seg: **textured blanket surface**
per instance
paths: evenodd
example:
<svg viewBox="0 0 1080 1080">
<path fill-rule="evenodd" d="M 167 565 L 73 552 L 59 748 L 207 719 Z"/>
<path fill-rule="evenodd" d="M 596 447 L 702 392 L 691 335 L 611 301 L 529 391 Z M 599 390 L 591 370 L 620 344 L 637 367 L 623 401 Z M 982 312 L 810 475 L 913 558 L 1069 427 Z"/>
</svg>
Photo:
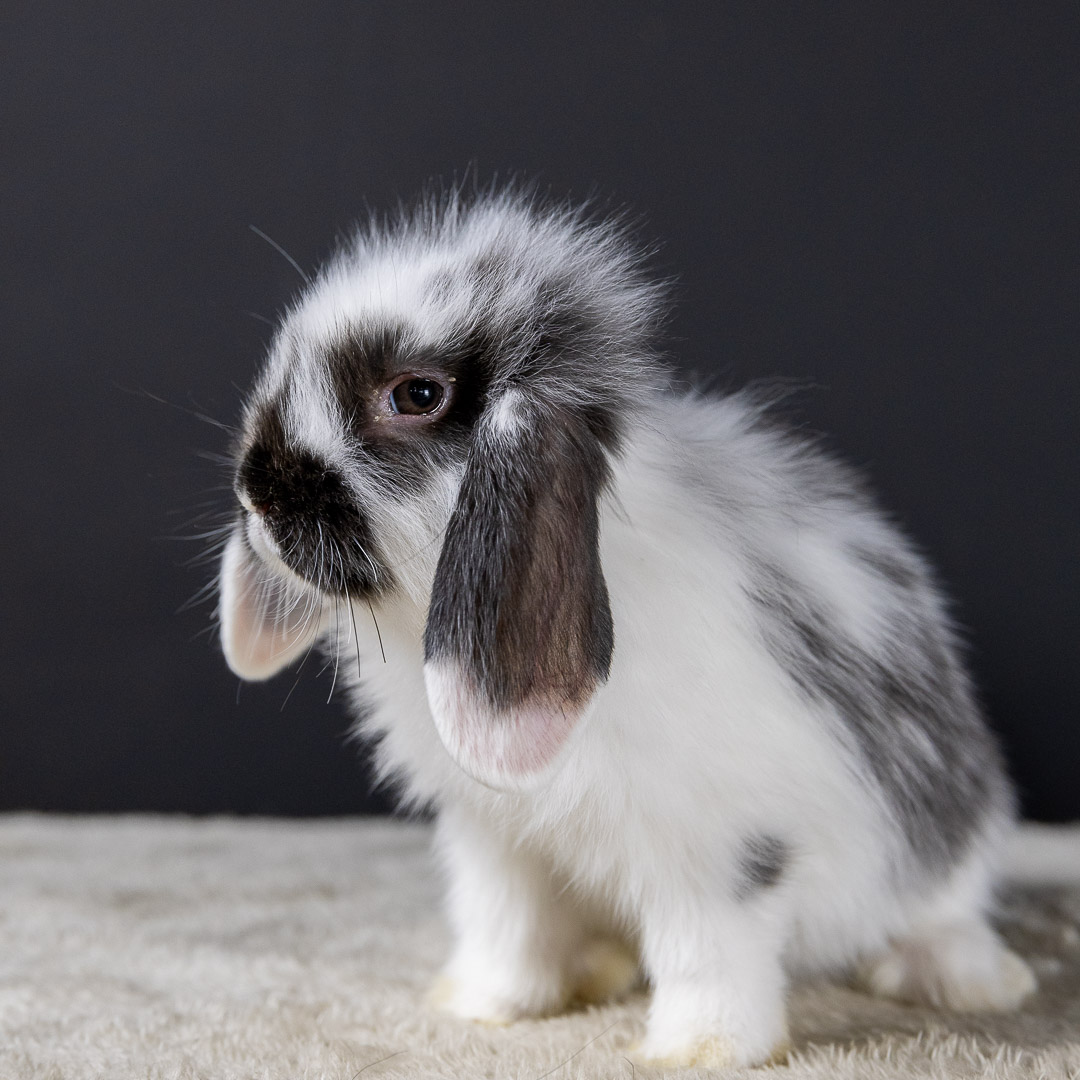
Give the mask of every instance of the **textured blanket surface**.
<svg viewBox="0 0 1080 1080">
<path fill-rule="evenodd" d="M 388 820 L 280 821 L 134 817 L 88 818 L 0 815 L 0 1078 L 47 1080 L 94 1078 L 182 1080 L 398 1080 L 402 1078 L 649 1079 L 665 1073 L 632 1065 L 625 1051 L 643 1029 L 646 996 L 553 1018 L 488 1029 L 430 1012 L 424 996 L 449 948 L 427 826 Z M 725 1075 L 781 1080 L 918 1077 L 1080 1077 L 1080 828 L 1025 827 L 1009 860 L 1015 880 L 1004 895 L 1000 923 L 1011 944 L 1034 964 L 1041 990 L 1019 1014 L 973 1018 L 925 1011 L 873 999 L 847 987 L 822 982 L 796 987 L 790 998 L 795 1049 L 786 1064 Z M 720 1074 L 687 1068 L 676 1073 L 687 1080 Z"/>
</svg>

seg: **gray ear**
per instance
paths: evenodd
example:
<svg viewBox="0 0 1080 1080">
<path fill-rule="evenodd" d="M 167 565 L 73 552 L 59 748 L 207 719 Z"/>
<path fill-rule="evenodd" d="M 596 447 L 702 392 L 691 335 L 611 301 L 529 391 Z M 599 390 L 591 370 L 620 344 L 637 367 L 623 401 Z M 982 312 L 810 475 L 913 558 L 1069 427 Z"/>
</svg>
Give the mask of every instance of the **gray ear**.
<svg viewBox="0 0 1080 1080">
<path fill-rule="evenodd" d="M 582 419 L 559 411 L 526 412 L 519 395 L 512 390 L 481 418 L 437 567 L 425 635 L 425 676 L 430 706 L 441 737 L 458 764 L 473 777 L 496 788 L 521 787 L 551 764 L 609 670 L 613 646 L 612 618 L 598 548 L 598 501 L 607 479 L 607 462 L 601 445 Z"/>
<path fill-rule="evenodd" d="M 267 569 L 253 552 L 243 534 L 242 526 L 238 525 L 231 535 L 222 557 L 219 611 L 222 648 L 230 669 L 241 678 L 258 681 L 270 678 L 306 650 L 318 634 L 319 612 L 312 612 L 306 596 Z"/>
</svg>

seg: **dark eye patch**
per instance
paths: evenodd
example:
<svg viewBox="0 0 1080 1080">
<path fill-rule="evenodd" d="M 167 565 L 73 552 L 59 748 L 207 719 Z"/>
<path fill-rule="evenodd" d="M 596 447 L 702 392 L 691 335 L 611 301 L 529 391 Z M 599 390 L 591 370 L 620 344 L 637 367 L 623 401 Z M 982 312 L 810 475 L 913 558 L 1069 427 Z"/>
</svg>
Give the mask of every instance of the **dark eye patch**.
<svg viewBox="0 0 1080 1080">
<path fill-rule="evenodd" d="M 475 333 L 462 334 L 439 349 L 418 348 L 405 325 L 353 329 L 326 352 L 326 363 L 331 387 L 353 438 L 357 461 L 372 461 L 383 467 L 379 473 L 389 478 L 387 494 L 420 495 L 432 480 L 434 462 L 452 463 L 464 458 L 471 431 L 482 409 L 494 354 L 483 347 L 487 342 Z"/>
<path fill-rule="evenodd" d="M 402 370 L 400 358 L 406 354 L 406 335 L 404 327 L 392 325 L 352 332 L 328 351 L 327 364 L 332 388 L 344 415 L 352 420 L 354 425 L 364 426 L 380 389 L 396 374 Z"/>
<path fill-rule="evenodd" d="M 458 441 L 466 435 L 479 415 L 497 353 L 497 344 L 474 330 L 449 341 L 441 349 L 418 348 L 403 324 L 374 328 L 355 328 L 327 352 L 327 365 L 333 390 L 354 434 L 363 441 L 365 448 L 434 438 Z M 388 417 L 438 418 L 438 423 L 401 426 L 385 423 Z"/>
</svg>

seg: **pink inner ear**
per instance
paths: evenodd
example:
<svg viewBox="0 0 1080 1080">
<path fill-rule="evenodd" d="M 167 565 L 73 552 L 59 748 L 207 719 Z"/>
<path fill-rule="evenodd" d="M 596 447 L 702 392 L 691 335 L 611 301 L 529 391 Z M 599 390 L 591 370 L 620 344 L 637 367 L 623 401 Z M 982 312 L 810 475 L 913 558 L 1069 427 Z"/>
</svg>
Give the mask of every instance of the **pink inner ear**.
<svg viewBox="0 0 1080 1080">
<path fill-rule="evenodd" d="M 222 648 L 230 669 L 241 678 L 258 681 L 273 676 L 310 646 L 318 633 L 318 612 L 310 613 L 310 605 L 297 587 L 292 586 L 264 566 L 245 542 L 238 526 L 230 538 L 223 554 L 220 579 L 220 615 Z"/>
<path fill-rule="evenodd" d="M 500 712 L 492 707 L 453 663 L 433 662 L 425 665 L 425 680 L 430 708 L 441 739 L 456 763 L 473 778 L 489 787 L 501 790 L 523 790 L 541 782 L 588 706 L 533 700 Z"/>
</svg>

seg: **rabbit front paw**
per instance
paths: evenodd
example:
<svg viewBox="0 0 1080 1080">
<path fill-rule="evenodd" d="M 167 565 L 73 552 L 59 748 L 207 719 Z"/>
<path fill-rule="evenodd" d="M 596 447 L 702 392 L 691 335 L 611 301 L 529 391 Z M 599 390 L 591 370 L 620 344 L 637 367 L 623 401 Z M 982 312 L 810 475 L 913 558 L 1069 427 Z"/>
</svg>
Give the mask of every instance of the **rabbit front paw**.
<svg viewBox="0 0 1080 1080">
<path fill-rule="evenodd" d="M 436 980 L 429 996 L 430 1003 L 439 1010 L 458 1017 L 490 1025 L 506 1025 L 520 1019 L 550 1015 L 563 1011 L 569 998 L 568 987 L 562 973 L 546 970 L 541 966 L 514 969 L 485 969 L 481 966 L 455 964 Z"/>
</svg>

